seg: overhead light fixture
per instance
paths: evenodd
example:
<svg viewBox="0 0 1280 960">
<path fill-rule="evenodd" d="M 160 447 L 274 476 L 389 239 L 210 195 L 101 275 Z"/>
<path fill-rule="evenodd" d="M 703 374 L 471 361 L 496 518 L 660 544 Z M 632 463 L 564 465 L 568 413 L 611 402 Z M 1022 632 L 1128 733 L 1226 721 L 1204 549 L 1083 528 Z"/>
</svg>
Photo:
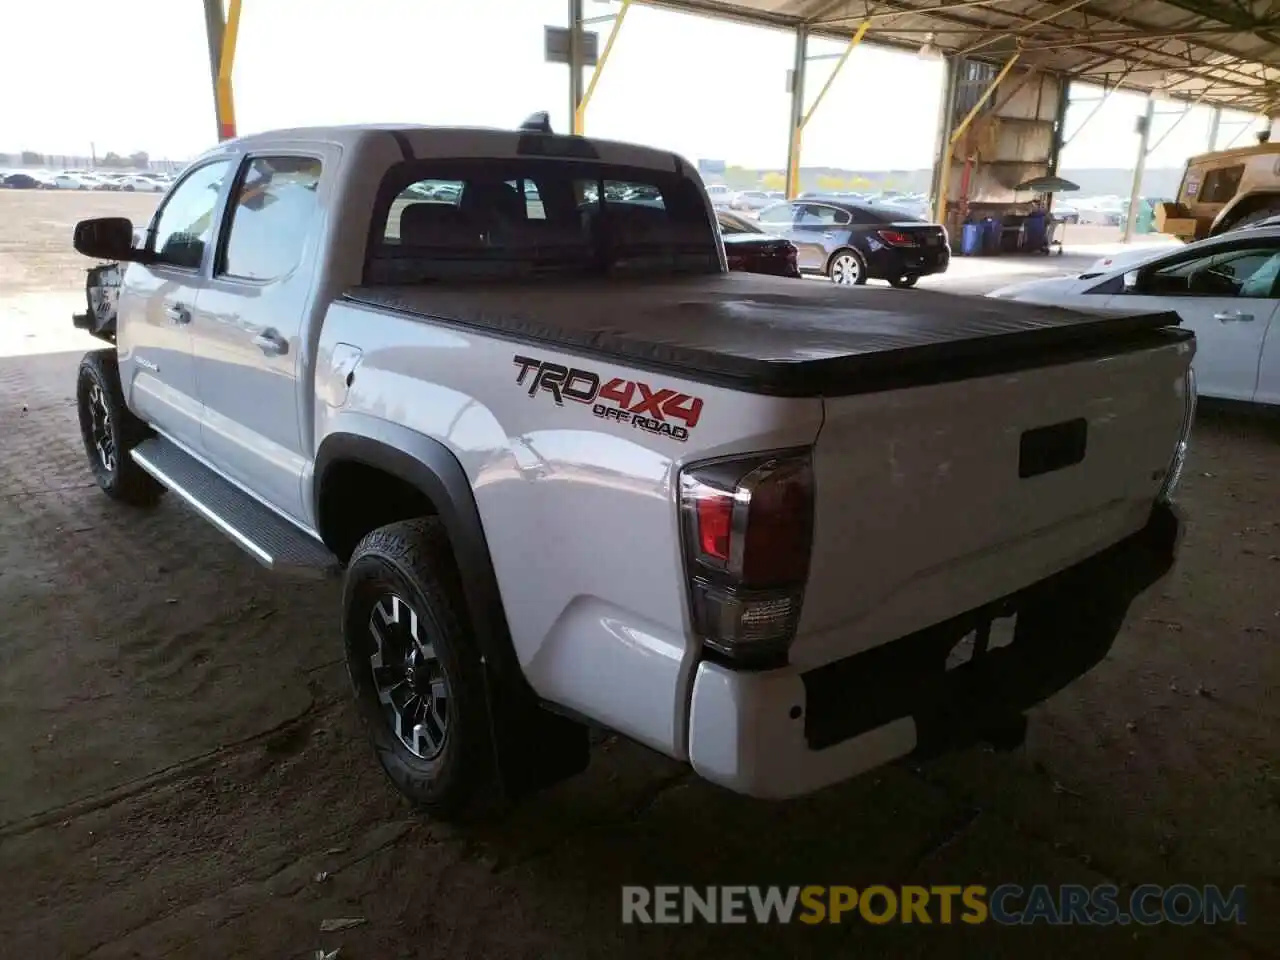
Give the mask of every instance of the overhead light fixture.
<svg viewBox="0 0 1280 960">
<path fill-rule="evenodd" d="M 924 42 L 919 49 L 916 55 L 919 59 L 936 61 L 944 58 L 942 52 L 934 43 L 935 37 L 935 33 L 929 33 L 925 35 Z"/>
</svg>

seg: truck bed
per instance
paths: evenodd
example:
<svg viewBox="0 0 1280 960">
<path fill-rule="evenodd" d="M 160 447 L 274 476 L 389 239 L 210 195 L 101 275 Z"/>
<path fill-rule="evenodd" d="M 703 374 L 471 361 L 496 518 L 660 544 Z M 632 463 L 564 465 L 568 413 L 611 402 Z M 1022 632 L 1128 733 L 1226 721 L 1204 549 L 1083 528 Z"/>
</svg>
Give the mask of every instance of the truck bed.
<svg viewBox="0 0 1280 960">
<path fill-rule="evenodd" d="M 358 287 L 348 292 L 346 299 L 408 314 L 460 324 L 497 336 L 599 356 L 749 392 L 786 396 L 842 396 L 957 380 L 1151 346 L 1191 335 L 1174 329 L 1181 321 L 1173 311 L 1122 316 L 919 290 L 903 291 L 877 287 L 847 287 L 736 272 L 666 279 L 500 282 Z"/>
</svg>

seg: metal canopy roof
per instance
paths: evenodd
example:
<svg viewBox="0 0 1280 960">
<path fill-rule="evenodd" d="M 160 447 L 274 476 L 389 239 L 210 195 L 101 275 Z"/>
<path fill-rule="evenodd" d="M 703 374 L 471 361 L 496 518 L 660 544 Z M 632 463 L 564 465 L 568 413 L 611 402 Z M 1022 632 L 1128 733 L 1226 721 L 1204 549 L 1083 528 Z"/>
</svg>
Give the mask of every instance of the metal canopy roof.
<svg viewBox="0 0 1280 960">
<path fill-rule="evenodd" d="M 1280 0 L 646 0 L 655 5 L 781 27 L 808 26 L 813 34 L 849 37 L 865 18 L 871 21 L 867 42 L 916 50 L 928 40 L 942 52 L 993 61 L 1005 60 L 1021 47 L 1020 65 L 1065 74 L 1082 81 L 1143 91 L 1159 91 L 1170 98 L 1265 114 L 1280 106 Z"/>
</svg>

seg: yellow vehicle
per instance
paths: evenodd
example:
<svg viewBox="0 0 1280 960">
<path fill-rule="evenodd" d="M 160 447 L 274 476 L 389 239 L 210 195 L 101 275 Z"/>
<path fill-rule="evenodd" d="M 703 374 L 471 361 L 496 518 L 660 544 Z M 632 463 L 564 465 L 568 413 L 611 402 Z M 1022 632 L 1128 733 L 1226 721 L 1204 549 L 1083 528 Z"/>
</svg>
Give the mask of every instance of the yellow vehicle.
<svg viewBox="0 0 1280 960">
<path fill-rule="evenodd" d="M 1178 210 L 1166 213 L 1163 231 L 1190 240 L 1212 236 L 1280 213 L 1280 143 L 1263 142 L 1256 145 L 1194 156 L 1189 159 L 1177 195 Z"/>
</svg>

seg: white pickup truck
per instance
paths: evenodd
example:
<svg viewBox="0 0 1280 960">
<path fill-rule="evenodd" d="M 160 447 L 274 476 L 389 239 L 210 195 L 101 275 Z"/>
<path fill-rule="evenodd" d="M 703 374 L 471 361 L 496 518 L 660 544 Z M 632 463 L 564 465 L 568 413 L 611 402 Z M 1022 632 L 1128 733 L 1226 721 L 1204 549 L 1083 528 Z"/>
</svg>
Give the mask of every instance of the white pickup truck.
<svg viewBox="0 0 1280 960">
<path fill-rule="evenodd" d="M 515 796 L 583 769 L 590 723 L 615 730 L 738 792 L 770 798 L 801 795 L 900 757 L 975 741 L 1018 742 L 1025 709 L 1087 670 L 1112 644 L 1133 598 L 1171 568 L 1181 527 L 1171 502 L 1193 417 L 1192 338 L 1170 314 L 1110 317 L 937 293 L 847 288 L 728 271 L 712 207 L 694 167 L 672 152 L 554 134 L 535 120 L 516 131 L 368 126 L 280 131 L 225 142 L 197 159 L 172 186 L 144 231 L 116 217 L 81 222 L 75 249 L 111 264 L 90 271 L 89 310 L 75 321 L 113 345 L 83 359 L 77 388 L 83 440 L 97 483 L 114 499 L 149 506 L 169 489 L 267 566 L 345 576 L 343 637 L 354 693 L 383 767 L 400 790 L 439 816 L 461 815 L 483 796 Z M 1011 643 L 990 639 L 993 621 L 1016 617 Z"/>
</svg>

